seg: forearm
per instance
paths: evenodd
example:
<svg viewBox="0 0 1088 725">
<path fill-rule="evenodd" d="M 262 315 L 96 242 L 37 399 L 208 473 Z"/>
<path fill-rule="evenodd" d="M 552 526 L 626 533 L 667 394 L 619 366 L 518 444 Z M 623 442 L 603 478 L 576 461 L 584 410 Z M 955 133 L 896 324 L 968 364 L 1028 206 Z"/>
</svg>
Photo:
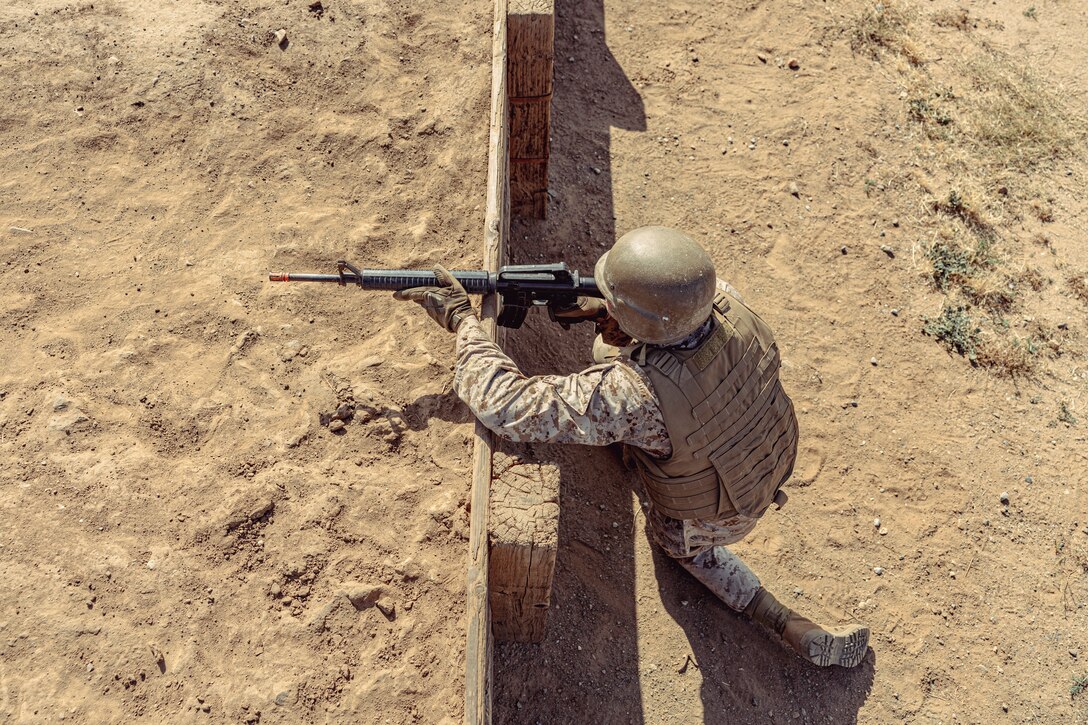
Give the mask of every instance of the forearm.
<svg viewBox="0 0 1088 725">
<path fill-rule="evenodd" d="M 468 319 L 458 330 L 457 355 L 454 378 L 454 390 L 484 425 L 505 438 L 520 442 L 575 443 L 589 445 L 601 445 L 640 438 L 644 428 L 661 417 L 654 398 L 628 371 L 618 370 L 613 366 L 597 366 L 581 373 L 565 376 L 525 376 L 513 361 L 491 341 L 477 321 Z"/>
</svg>

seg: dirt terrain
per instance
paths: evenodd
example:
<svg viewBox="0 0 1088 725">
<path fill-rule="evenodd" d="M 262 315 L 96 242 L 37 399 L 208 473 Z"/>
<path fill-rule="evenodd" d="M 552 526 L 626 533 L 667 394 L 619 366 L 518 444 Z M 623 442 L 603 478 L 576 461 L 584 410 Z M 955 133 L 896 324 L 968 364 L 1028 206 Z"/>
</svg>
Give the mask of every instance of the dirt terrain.
<svg viewBox="0 0 1088 725">
<path fill-rule="evenodd" d="M 482 247 L 491 3 L 330 1 L 17 0 L 0 6 L 0 714 L 5 722 L 455 723 L 462 719 L 470 415 L 450 391 L 452 339 L 417 311 L 377 294 L 264 282 L 268 270 L 329 271 L 338 257 L 371 267 L 478 266 Z M 584 271 L 623 231 L 651 222 L 681 227 L 706 243 L 720 271 L 775 329 L 801 426 L 801 452 L 786 508 L 770 514 L 737 550 L 782 598 L 814 618 L 872 626 L 872 653 L 855 671 L 812 669 L 720 603 L 647 543 L 637 490 L 614 450 L 538 446 L 539 456 L 562 464 L 560 550 L 548 636 L 543 645 L 495 645 L 496 723 L 1088 723 L 1088 552 L 1085 330 L 1088 314 L 1084 139 L 1088 10 L 1072 0 L 1020 2 L 729 0 L 719 3 L 558 0 L 550 217 L 513 225 L 512 262 L 564 259 Z M 561 332 L 539 316 L 509 339 L 514 356 L 531 372 L 574 371 L 588 363 L 588 332 Z"/>
</svg>

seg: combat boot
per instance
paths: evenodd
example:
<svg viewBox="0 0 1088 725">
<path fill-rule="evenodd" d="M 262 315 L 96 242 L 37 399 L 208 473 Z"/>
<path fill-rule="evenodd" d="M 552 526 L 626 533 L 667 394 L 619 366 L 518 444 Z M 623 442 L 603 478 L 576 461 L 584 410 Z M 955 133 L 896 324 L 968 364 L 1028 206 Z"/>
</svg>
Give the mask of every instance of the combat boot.
<svg viewBox="0 0 1088 725">
<path fill-rule="evenodd" d="M 837 665 L 844 667 L 855 667 L 861 662 L 867 651 L 870 631 L 867 627 L 856 625 L 835 629 L 825 628 L 798 614 L 782 604 L 765 588 L 761 587 L 743 612 L 751 619 L 771 629 L 802 657 L 819 666 Z"/>
</svg>

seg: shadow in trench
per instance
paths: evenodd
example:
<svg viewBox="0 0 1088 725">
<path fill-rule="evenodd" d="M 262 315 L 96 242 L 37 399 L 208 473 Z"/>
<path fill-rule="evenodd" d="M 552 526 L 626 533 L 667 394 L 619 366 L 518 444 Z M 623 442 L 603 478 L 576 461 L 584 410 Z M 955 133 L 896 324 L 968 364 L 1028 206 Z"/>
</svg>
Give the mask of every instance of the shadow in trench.
<svg viewBox="0 0 1088 725">
<path fill-rule="evenodd" d="M 499 723 L 643 723 L 643 712 L 639 682 L 634 584 L 634 534 L 629 475 L 613 450 L 578 446 L 533 446 L 536 459 L 558 463 L 561 473 L 561 504 L 558 560 L 545 641 L 537 645 L 495 643 L 494 720 Z M 556 0 L 556 50 L 550 167 L 550 198 L 547 221 L 513 220 L 509 245 L 509 264 L 562 260 L 585 274 L 615 239 L 610 156 L 610 129 L 646 130 L 642 100 L 606 46 L 603 0 Z M 566 333 L 540 313 L 533 313 L 523 328 L 508 335 L 508 351 L 527 374 L 568 374 L 590 366 L 591 325 L 579 325 Z"/>
</svg>

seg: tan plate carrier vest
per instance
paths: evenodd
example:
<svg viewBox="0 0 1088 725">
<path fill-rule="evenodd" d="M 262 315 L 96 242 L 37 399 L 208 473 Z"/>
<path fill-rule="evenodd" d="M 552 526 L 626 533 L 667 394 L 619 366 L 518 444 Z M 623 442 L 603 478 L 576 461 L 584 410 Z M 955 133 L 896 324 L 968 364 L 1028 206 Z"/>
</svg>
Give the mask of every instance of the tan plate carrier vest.
<svg viewBox="0 0 1088 725">
<path fill-rule="evenodd" d="M 659 511 L 672 518 L 717 520 L 741 514 L 759 518 L 774 500 L 785 503 L 779 488 L 790 477 L 796 456 L 798 432 L 793 406 L 779 383 L 779 354 L 770 329 L 758 316 L 733 297 L 719 292 L 714 301 L 714 328 L 697 348 L 685 350 L 636 345 L 625 353 L 648 374 L 657 395 L 673 450 L 670 458 L 656 458 L 632 446 L 649 497 Z"/>
</svg>

